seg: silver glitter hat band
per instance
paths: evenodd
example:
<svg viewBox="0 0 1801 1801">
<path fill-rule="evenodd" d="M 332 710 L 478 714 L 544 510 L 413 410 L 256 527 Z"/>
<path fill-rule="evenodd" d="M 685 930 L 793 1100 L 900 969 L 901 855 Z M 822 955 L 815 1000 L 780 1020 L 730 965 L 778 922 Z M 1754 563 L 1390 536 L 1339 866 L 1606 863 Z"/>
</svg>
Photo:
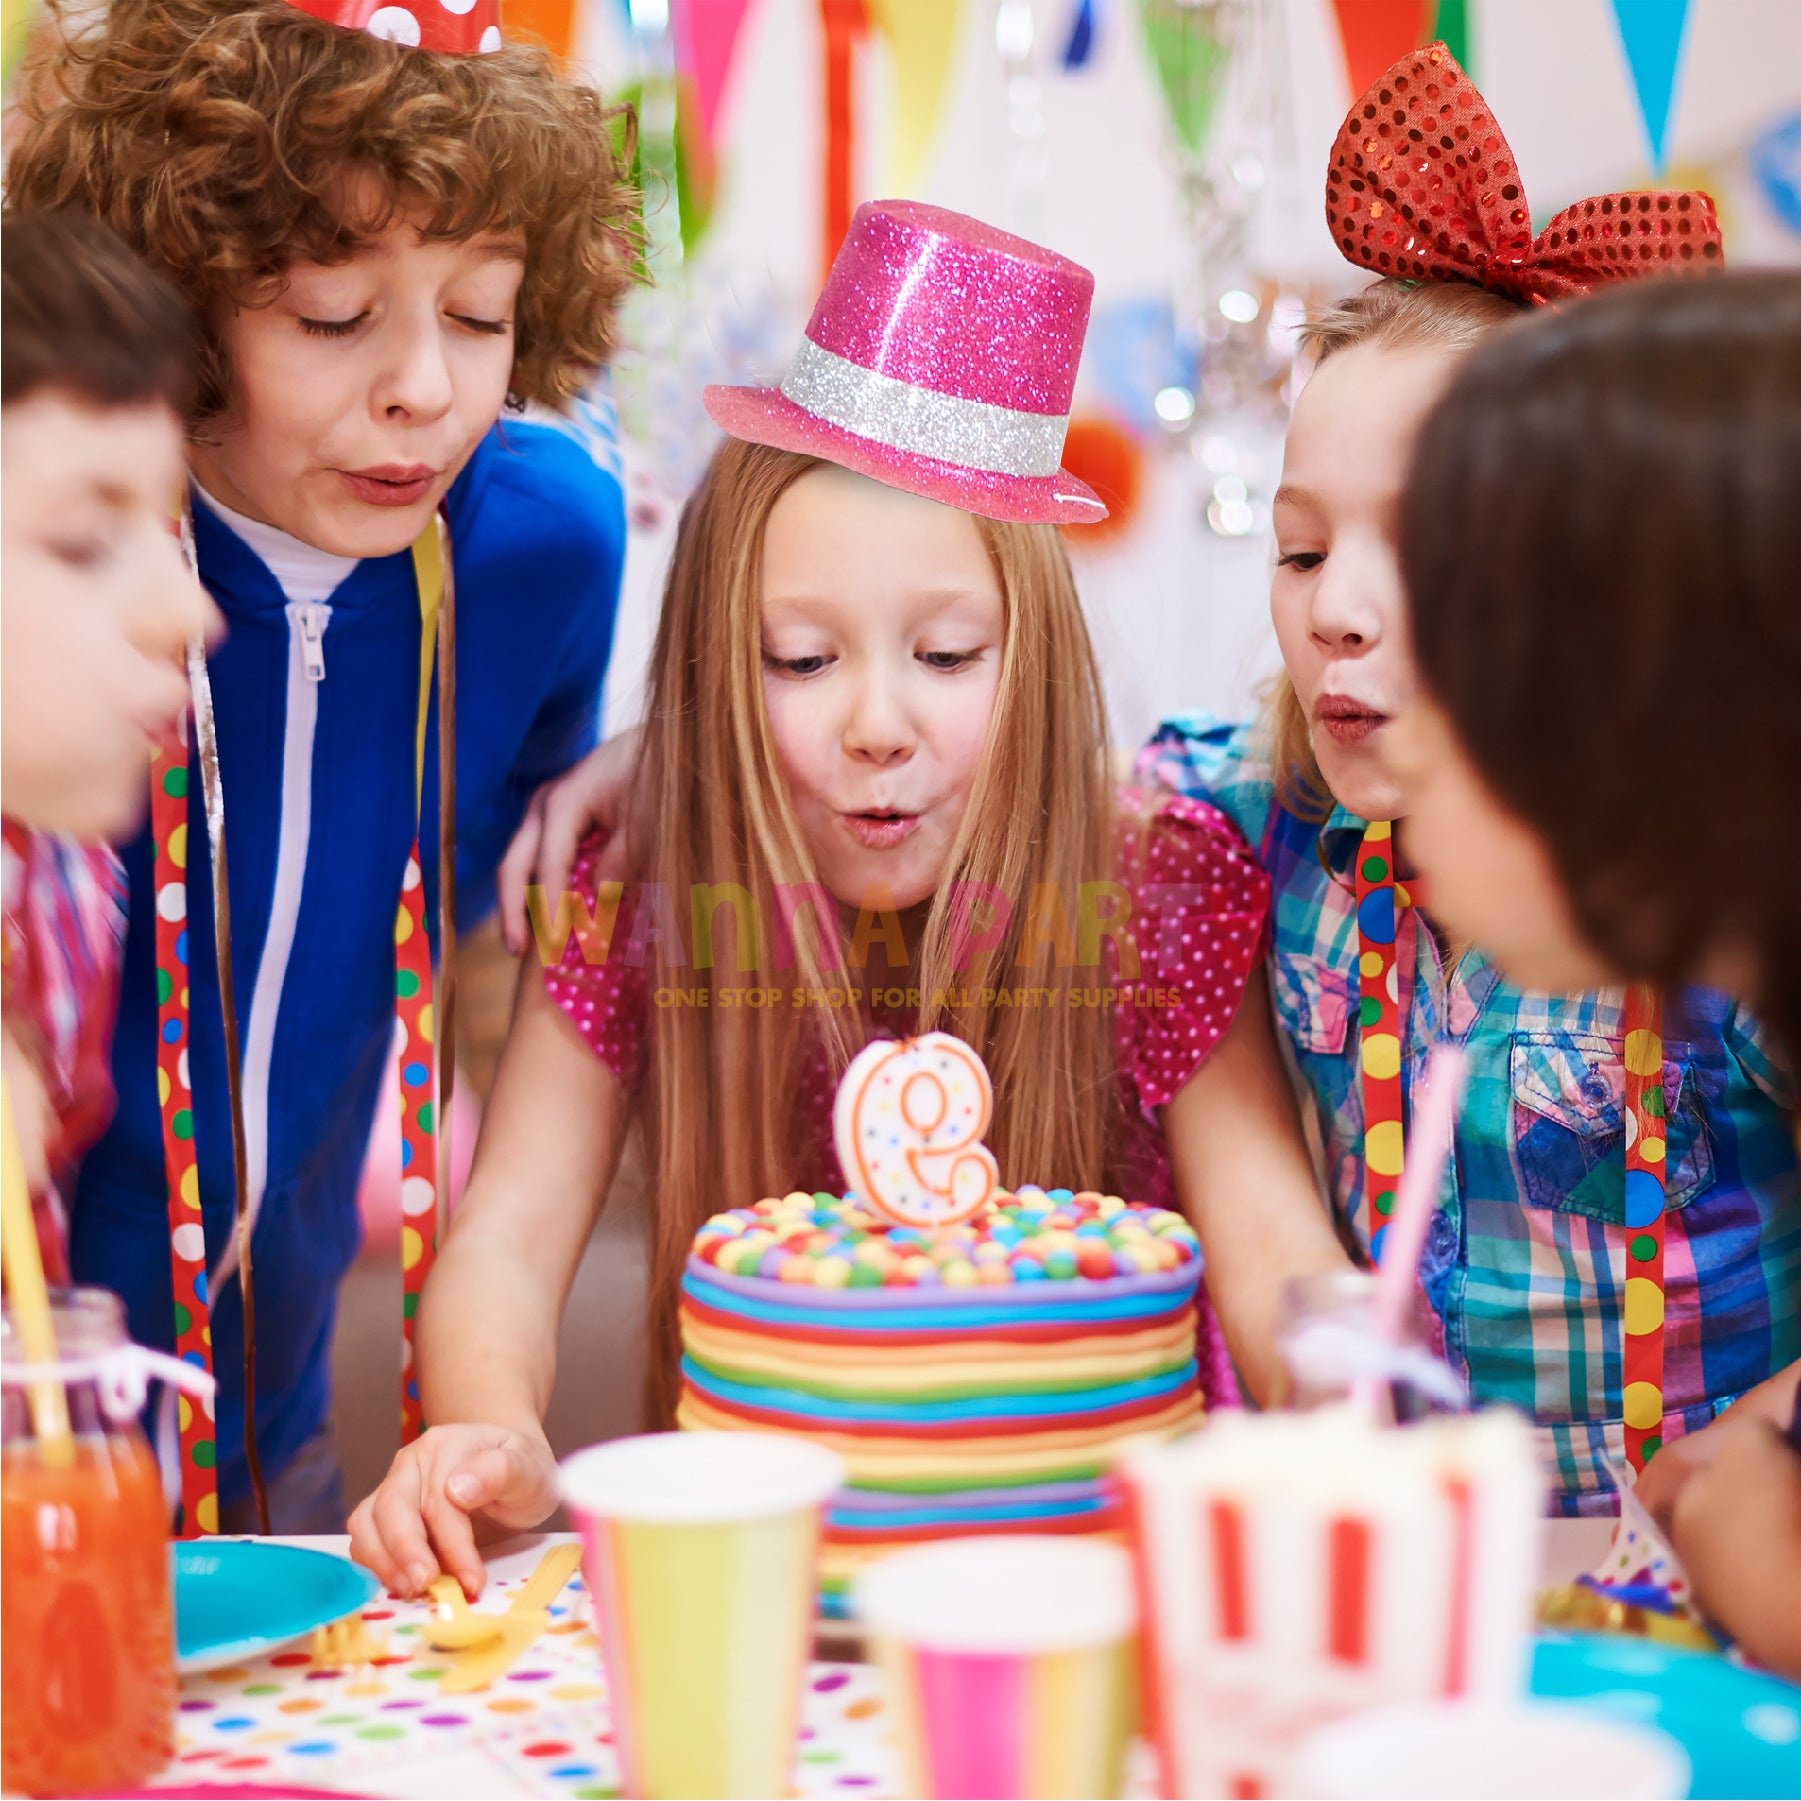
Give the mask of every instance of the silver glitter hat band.
<svg viewBox="0 0 1801 1801">
<path fill-rule="evenodd" d="M 924 456 L 962 467 L 1023 478 L 1043 478 L 1058 473 L 1068 422 L 1064 416 L 1032 413 L 950 395 L 914 385 L 860 366 L 806 339 L 780 386 L 787 399 L 821 420 L 896 451 Z"/>
</svg>

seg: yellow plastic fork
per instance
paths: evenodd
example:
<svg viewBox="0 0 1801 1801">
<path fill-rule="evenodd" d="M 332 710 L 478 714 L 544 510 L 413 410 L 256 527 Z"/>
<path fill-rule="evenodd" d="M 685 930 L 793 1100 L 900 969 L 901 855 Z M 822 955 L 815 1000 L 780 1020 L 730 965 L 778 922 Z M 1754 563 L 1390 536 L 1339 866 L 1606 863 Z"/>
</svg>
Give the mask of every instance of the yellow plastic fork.
<svg viewBox="0 0 1801 1801">
<path fill-rule="evenodd" d="M 500 1636 L 501 1616 L 489 1613 L 479 1613 L 470 1608 L 459 1581 L 451 1575 L 440 1575 L 427 1588 L 434 1610 L 424 1635 L 432 1649 L 446 1651 L 461 1651 L 491 1642 Z"/>
<path fill-rule="evenodd" d="M 456 1602 L 443 1595 L 448 1617 L 435 1619 L 427 1638 L 434 1648 L 452 1651 L 457 1659 L 440 1683 L 441 1694 L 463 1694 L 484 1688 L 507 1671 L 550 1623 L 549 1607 L 579 1567 L 581 1552 L 578 1544 L 553 1545 L 520 1589 L 505 1614 L 477 1614 L 467 1608 L 458 1586 Z M 437 1635 L 452 1631 L 460 1643 L 448 1644 Z M 437 1585 L 433 1587 L 434 1600 L 440 1599 Z"/>
</svg>

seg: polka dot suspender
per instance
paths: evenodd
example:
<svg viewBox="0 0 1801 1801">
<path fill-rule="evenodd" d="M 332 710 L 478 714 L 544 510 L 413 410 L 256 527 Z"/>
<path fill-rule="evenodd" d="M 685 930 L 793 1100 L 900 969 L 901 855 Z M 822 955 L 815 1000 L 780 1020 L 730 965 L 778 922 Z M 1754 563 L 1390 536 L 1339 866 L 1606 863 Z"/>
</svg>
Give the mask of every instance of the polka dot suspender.
<svg viewBox="0 0 1801 1801">
<path fill-rule="evenodd" d="M 1623 1302 L 1623 1404 L 1626 1454 L 1633 1469 L 1639 1472 L 1660 1447 L 1663 1407 L 1664 1309 L 1663 1275 L 1666 1141 L 1660 1001 L 1656 990 L 1639 984 L 1628 989 L 1625 1013 L 1625 1224 L 1630 1232 Z M 1394 881 L 1392 824 L 1374 821 L 1366 829 L 1357 855 L 1356 892 L 1359 943 L 1361 1084 L 1365 1124 L 1364 1224 L 1373 1259 L 1379 1263 L 1404 1159 L 1401 1070 L 1402 1003 L 1397 966 L 1397 913 L 1409 904 L 1406 890 Z"/>
<path fill-rule="evenodd" d="M 1360 993 L 1360 1063 L 1365 1126 L 1364 1222 L 1373 1260 L 1380 1262 L 1404 1160 L 1401 1067 L 1401 1013 L 1397 957 L 1397 886 L 1393 877 L 1393 826 L 1384 821 L 1369 824 L 1359 849 L 1356 874 Z"/>
<path fill-rule="evenodd" d="M 188 943 L 186 874 L 188 843 L 188 731 L 185 717 L 172 737 L 153 753 L 151 818 L 155 866 L 155 950 L 158 1014 L 157 1074 L 168 1199 L 176 1355 L 211 1374 L 212 1364 L 206 1249 L 200 1204 L 189 1065 Z M 218 1531 L 213 1402 L 178 1396 L 182 1529 L 187 1537 Z"/>
<path fill-rule="evenodd" d="M 1663 1415 L 1665 1180 L 1667 1140 L 1660 1005 L 1656 989 L 1637 984 L 1628 990 L 1625 1029 L 1625 1080 L 1624 1111 L 1626 1158 L 1624 1221 L 1629 1233 L 1624 1291 L 1623 1398 L 1626 1455 L 1634 1472 L 1641 1471 L 1660 1447 Z"/>
<path fill-rule="evenodd" d="M 415 1319 L 419 1297 L 436 1256 L 442 1201 L 448 1199 L 449 1106 L 454 1072 L 455 847 L 454 697 L 455 689 L 454 589 L 447 527 L 441 517 L 413 548 L 422 625 L 415 756 L 416 800 L 422 814 L 424 757 L 435 644 L 439 703 L 439 996 L 435 1014 L 432 999 L 432 955 L 424 918 L 422 869 L 417 838 L 410 851 L 396 918 L 396 1005 L 403 1038 L 400 1061 L 403 1336 L 401 1391 L 401 1443 L 417 1438 L 424 1425 L 415 1364 Z"/>
<path fill-rule="evenodd" d="M 423 1428 L 412 1346 L 418 1297 L 435 1256 L 448 1146 L 447 1114 L 454 1067 L 452 964 L 455 943 L 454 596 L 447 528 L 440 517 L 412 548 L 422 624 L 415 754 L 415 804 L 422 807 L 424 754 L 434 663 L 437 669 L 439 710 L 439 904 L 441 985 L 434 1010 L 432 956 L 424 919 L 422 867 L 417 838 L 409 853 L 395 924 L 396 1008 L 401 1030 L 403 1339 L 402 1435 L 408 1441 Z M 191 1029 L 188 960 L 189 743 L 185 719 L 175 736 L 153 752 L 151 823 L 154 848 L 158 1014 L 157 1073 L 167 1185 L 176 1351 L 184 1360 L 212 1371 L 207 1251 L 201 1212 L 189 1063 Z M 182 1531 L 188 1537 L 219 1530 L 213 1406 L 179 1398 Z M 240 1279 L 246 1283 L 246 1455 L 255 1471 L 255 1424 L 247 1399 L 254 1390 L 254 1316 L 249 1307 L 249 1252 L 241 1234 Z M 242 1143 L 242 1101 L 237 1087 L 235 1010 L 222 983 L 235 1146 Z M 204 762 L 210 755 L 211 708 L 197 651 L 190 653 Z M 223 894 L 215 887 L 215 924 L 222 974 L 229 970 L 230 934 Z M 212 842 L 223 846 L 223 805 L 212 805 Z M 239 1210 L 246 1202 L 239 1168 Z"/>
</svg>

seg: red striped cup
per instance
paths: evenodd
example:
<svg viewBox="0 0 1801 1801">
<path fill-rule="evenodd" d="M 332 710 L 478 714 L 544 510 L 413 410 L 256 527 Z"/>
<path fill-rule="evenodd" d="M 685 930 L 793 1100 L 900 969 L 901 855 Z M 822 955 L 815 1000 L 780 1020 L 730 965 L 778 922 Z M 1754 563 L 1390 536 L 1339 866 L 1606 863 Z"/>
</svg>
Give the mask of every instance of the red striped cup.
<svg viewBox="0 0 1801 1801">
<path fill-rule="evenodd" d="M 1378 1427 L 1344 1407 L 1303 1414 L 1222 1415 L 1186 1441 L 1141 1449 L 1123 1468 L 1140 1594 L 1145 1710 L 1165 1796 L 1269 1796 L 1299 1737 L 1325 1723 L 1377 1704 L 1451 1696 L 1509 1699 L 1524 1691 L 1543 1491 L 1529 1427 L 1509 1412 L 1440 1418 L 1402 1429 Z"/>
</svg>

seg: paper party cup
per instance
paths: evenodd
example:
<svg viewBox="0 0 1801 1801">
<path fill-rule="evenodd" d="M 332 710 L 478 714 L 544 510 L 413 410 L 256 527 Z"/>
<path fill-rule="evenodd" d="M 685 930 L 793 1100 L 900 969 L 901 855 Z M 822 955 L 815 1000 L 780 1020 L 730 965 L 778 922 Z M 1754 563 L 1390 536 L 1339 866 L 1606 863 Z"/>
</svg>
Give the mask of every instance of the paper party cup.
<svg viewBox="0 0 1801 1801">
<path fill-rule="evenodd" d="M 1383 1429 L 1347 1406 L 1301 1414 L 1222 1414 L 1186 1441 L 1136 1451 L 1123 1465 L 1141 1596 L 1145 1711 L 1165 1796 L 1271 1795 L 1300 1738 L 1333 1721 L 1378 1705 L 1451 1697 L 1507 1702 L 1524 1692 L 1543 1492 L 1530 1429 L 1520 1417 L 1500 1411 Z"/>
<path fill-rule="evenodd" d="M 1129 1561 L 1118 1547 L 1087 1539 L 995 1534 L 919 1546 L 884 1557 L 857 1582 L 855 1605 L 888 1681 L 907 1794 L 932 1797 L 993 1798 L 1103 1797 L 1121 1794 L 1134 1712 L 1133 1637 L 1135 1614 Z"/>
<path fill-rule="evenodd" d="M 830 1452 L 790 1436 L 753 1433 L 672 1432 L 624 1439 L 578 1453 L 561 1464 L 560 1491 L 585 1540 L 584 1570 L 594 1606 L 624 1793 L 634 1797 L 771 1797 L 790 1792 L 803 1675 L 810 1649 L 823 1503 L 846 1479 L 842 1462 Z"/>
<path fill-rule="evenodd" d="M 1548 1801 L 1579 1794 L 1587 1801 L 1674 1801 L 1688 1793 L 1690 1770 L 1686 1753 L 1666 1733 L 1564 1704 L 1463 1702 L 1418 1703 L 1373 1711 L 1325 1728 L 1304 1743 L 1290 1767 L 1283 1793 L 1346 1801 Z"/>
</svg>

